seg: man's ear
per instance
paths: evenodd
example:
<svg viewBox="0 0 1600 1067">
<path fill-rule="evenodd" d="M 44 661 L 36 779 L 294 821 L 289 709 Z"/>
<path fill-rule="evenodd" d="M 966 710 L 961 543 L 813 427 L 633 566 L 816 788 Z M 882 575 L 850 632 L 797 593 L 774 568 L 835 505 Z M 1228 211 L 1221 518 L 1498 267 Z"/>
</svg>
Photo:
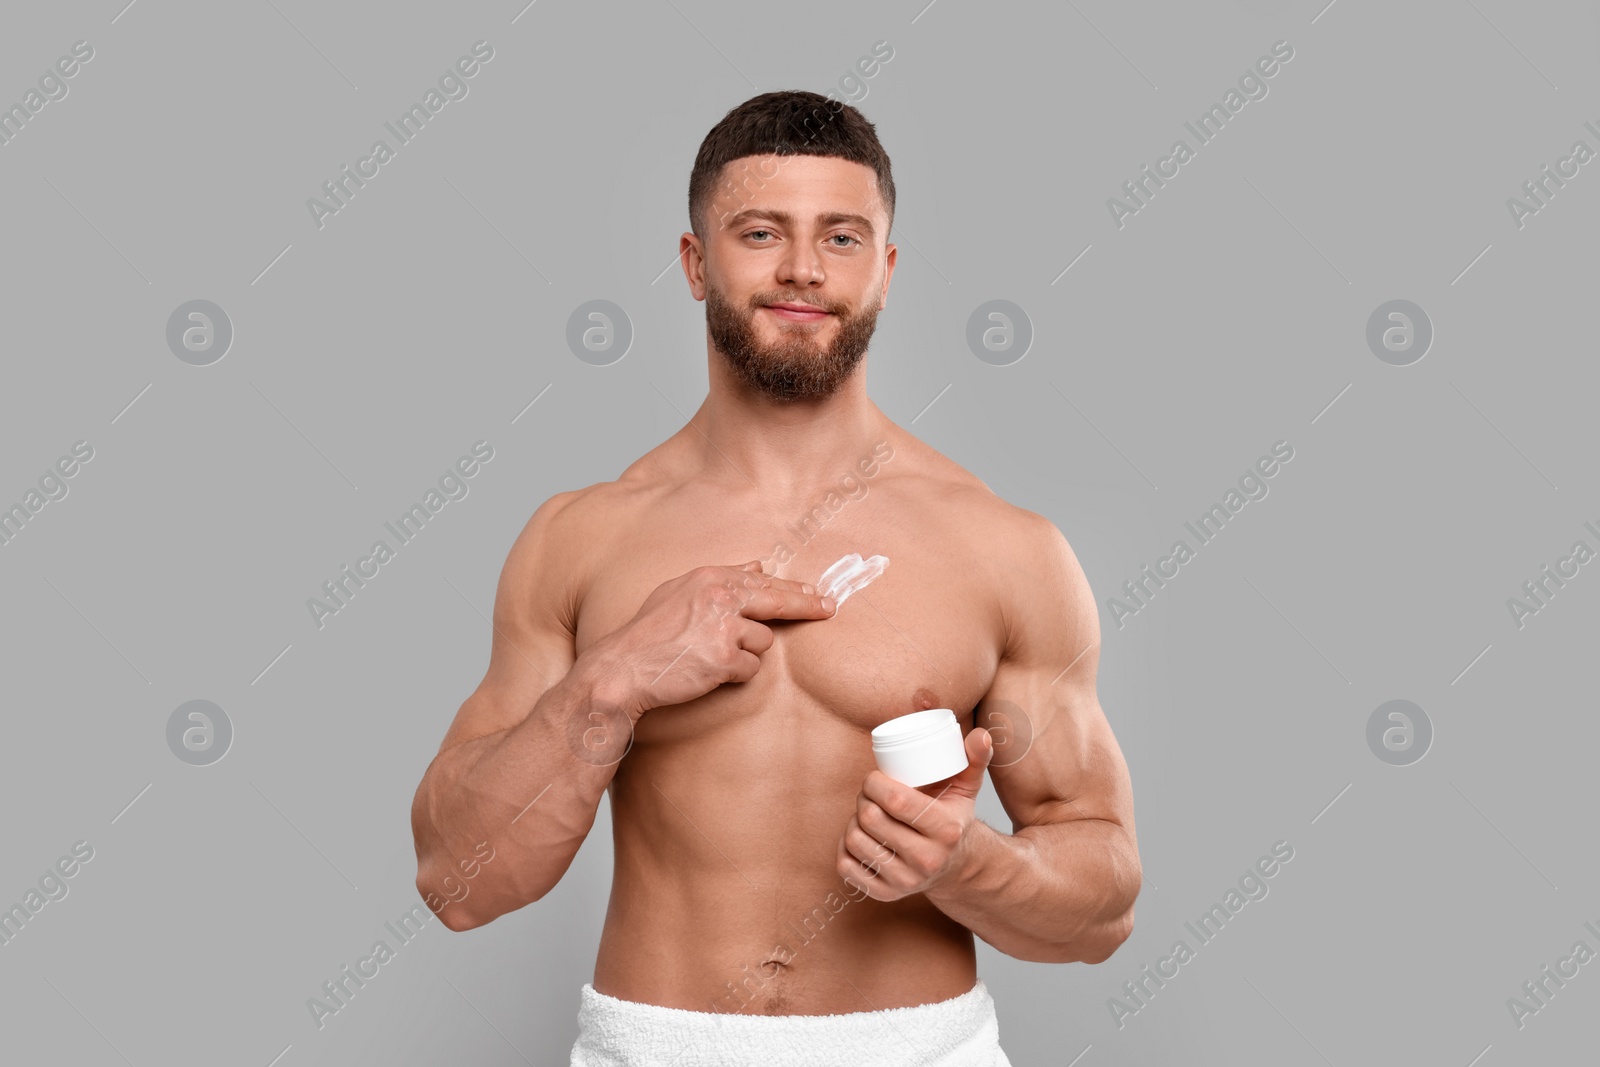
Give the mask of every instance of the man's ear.
<svg viewBox="0 0 1600 1067">
<path fill-rule="evenodd" d="M 680 236 L 679 258 L 692 294 L 697 301 L 703 301 L 706 297 L 704 252 L 700 239 L 691 232 L 686 232 Z"/>
<path fill-rule="evenodd" d="M 897 257 L 897 246 L 891 243 L 887 246 L 886 257 L 886 272 L 884 285 L 880 295 L 880 303 L 879 312 L 887 307 L 887 297 Z"/>
</svg>

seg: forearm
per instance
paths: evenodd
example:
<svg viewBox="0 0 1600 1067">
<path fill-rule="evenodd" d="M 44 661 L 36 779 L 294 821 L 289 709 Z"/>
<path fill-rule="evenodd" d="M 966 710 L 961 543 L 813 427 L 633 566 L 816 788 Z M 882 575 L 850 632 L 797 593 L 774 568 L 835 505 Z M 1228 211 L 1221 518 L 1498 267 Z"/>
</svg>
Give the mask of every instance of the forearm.
<svg viewBox="0 0 1600 1067">
<path fill-rule="evenodd" d="M 1083 820 L 1027 826 L 1010 836 L 974 819 L 951 873 L 925 893 L 940 910 L 1007 955 L 1035 962 L 1102 962 L 1131 933 L 1133 905 L 1141 879 L 1137 853 L 1120 825 L 1100 820 Z"/>
<path fill-rule="evenodd" d="M 632 719 L 619 710 L 601 673 L 582 661 L 542 695 L 526 719 L 512 728 L 452 746 L 434 758 L 419 787 L 412 815 L 418 855 L 418 890 L 451 929 L 469 929 L 539 899 L 560 881 L 593 824 L 598 805 L 630 740 Z"/>
</svg>

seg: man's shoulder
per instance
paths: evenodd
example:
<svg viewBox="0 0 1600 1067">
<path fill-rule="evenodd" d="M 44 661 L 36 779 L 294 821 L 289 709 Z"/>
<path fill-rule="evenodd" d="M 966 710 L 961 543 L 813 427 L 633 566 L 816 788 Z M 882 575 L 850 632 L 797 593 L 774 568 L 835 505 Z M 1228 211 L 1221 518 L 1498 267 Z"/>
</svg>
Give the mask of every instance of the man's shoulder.
<svg viewBox="0 0 1600 1067">
<path fill-rule="evenodd" d="M 1001 601 L 1014 608 L 1042 597 L 1059 596 L 1063 586 L 1077 591 L 1082 570 L 1063 532 L 1050 517 L 1000 497 L 975 474 L 920 441 L 917 446 L 922 453 L 917 469 L 926 483 L 918 492 L 951 518 L 973 547 L 969 557 L 985 568 L 990 584 Z"/>
<path fill-rule="evenodd" d="M 960 526 L 986 542 L 997 555 L 1035 555 L 1052 551 L 1061 535 L 1054 523 L 1043 515 L 1008 501 L 998 495 L 973 472 L 924 443 L 913 439 L 919 462 L 902 469 L 913 469 L 920 484 L 918 492 L 950 515 Z"/>
<path fill-rule="evenodd" d="M 640 485 L 625 477 L 612 481 L 597 482 L 577 488 L 555 492 L 536 508 L 524 527 L 523 538 L 539 542 L 546 548 L 570 554 L 578 552 L 586 546 L 593 546 L 602 534 L 616 527 L 629 511 L 639 506 L 642 494 Z"/>
<path fill-rule="evenodd" d="M 533 511 L 508 552 L 500 580 L 501 592 L 509 604 L 524 604 L 575 631 L 578 612 L 611 536 L 623 526 L 638 490 L 619 481 L 601 482 L 553 493 Z"/>
<path fill-rule="evenodd" d="M 568 563 L 567 570 L 578 571 L 621 539 L 625 540 L 641 515 L 645 514 L 670 487 L 631 467 L 613 480 L 592 483 L 578 488 L 555 492 L 535 509 L 518 540 L 536 544 L 541 553 L 555 553 Z"/>
</svg>

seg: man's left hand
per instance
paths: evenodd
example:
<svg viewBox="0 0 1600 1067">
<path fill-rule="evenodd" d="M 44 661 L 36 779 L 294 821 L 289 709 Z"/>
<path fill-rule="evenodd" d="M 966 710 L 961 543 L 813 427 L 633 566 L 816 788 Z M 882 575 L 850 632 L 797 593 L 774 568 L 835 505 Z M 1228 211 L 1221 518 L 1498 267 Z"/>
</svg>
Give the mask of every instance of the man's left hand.
<svg viewBox="0 0 1600 1067">
<path fill-rule="evenodd" d="M 993 754 L 993 742 L 986 728 L 974 727 L 965 738 L 968 767 L 952 777 L 921 787 L 906 786 L 877 769 L 870 772 L 858 797 L 858 805 L 840 841 L 836 859 L 837 872 L 876 900 L 891 901 L 924 891 L 961 872 L 968 854 L 968 838 L 974 819 L 975 800 Z"/>
</svg>

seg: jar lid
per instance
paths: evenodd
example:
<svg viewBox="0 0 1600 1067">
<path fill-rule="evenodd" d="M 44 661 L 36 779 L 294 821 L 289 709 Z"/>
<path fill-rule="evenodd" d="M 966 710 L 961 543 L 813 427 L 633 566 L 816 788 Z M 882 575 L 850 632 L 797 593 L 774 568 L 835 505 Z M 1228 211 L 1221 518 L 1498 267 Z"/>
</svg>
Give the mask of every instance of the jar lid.
<svg viewBox="0 0 1600 1067">
<path fill-rule="evenodd" d="M 958 726 L 953 709 L 945 708 L 936 708 L 914 712 L 891 719 L 871 730 L 873 749 L 880 749 L 913 743 L 935 735 L 952 726 Z"/>
</svg>

